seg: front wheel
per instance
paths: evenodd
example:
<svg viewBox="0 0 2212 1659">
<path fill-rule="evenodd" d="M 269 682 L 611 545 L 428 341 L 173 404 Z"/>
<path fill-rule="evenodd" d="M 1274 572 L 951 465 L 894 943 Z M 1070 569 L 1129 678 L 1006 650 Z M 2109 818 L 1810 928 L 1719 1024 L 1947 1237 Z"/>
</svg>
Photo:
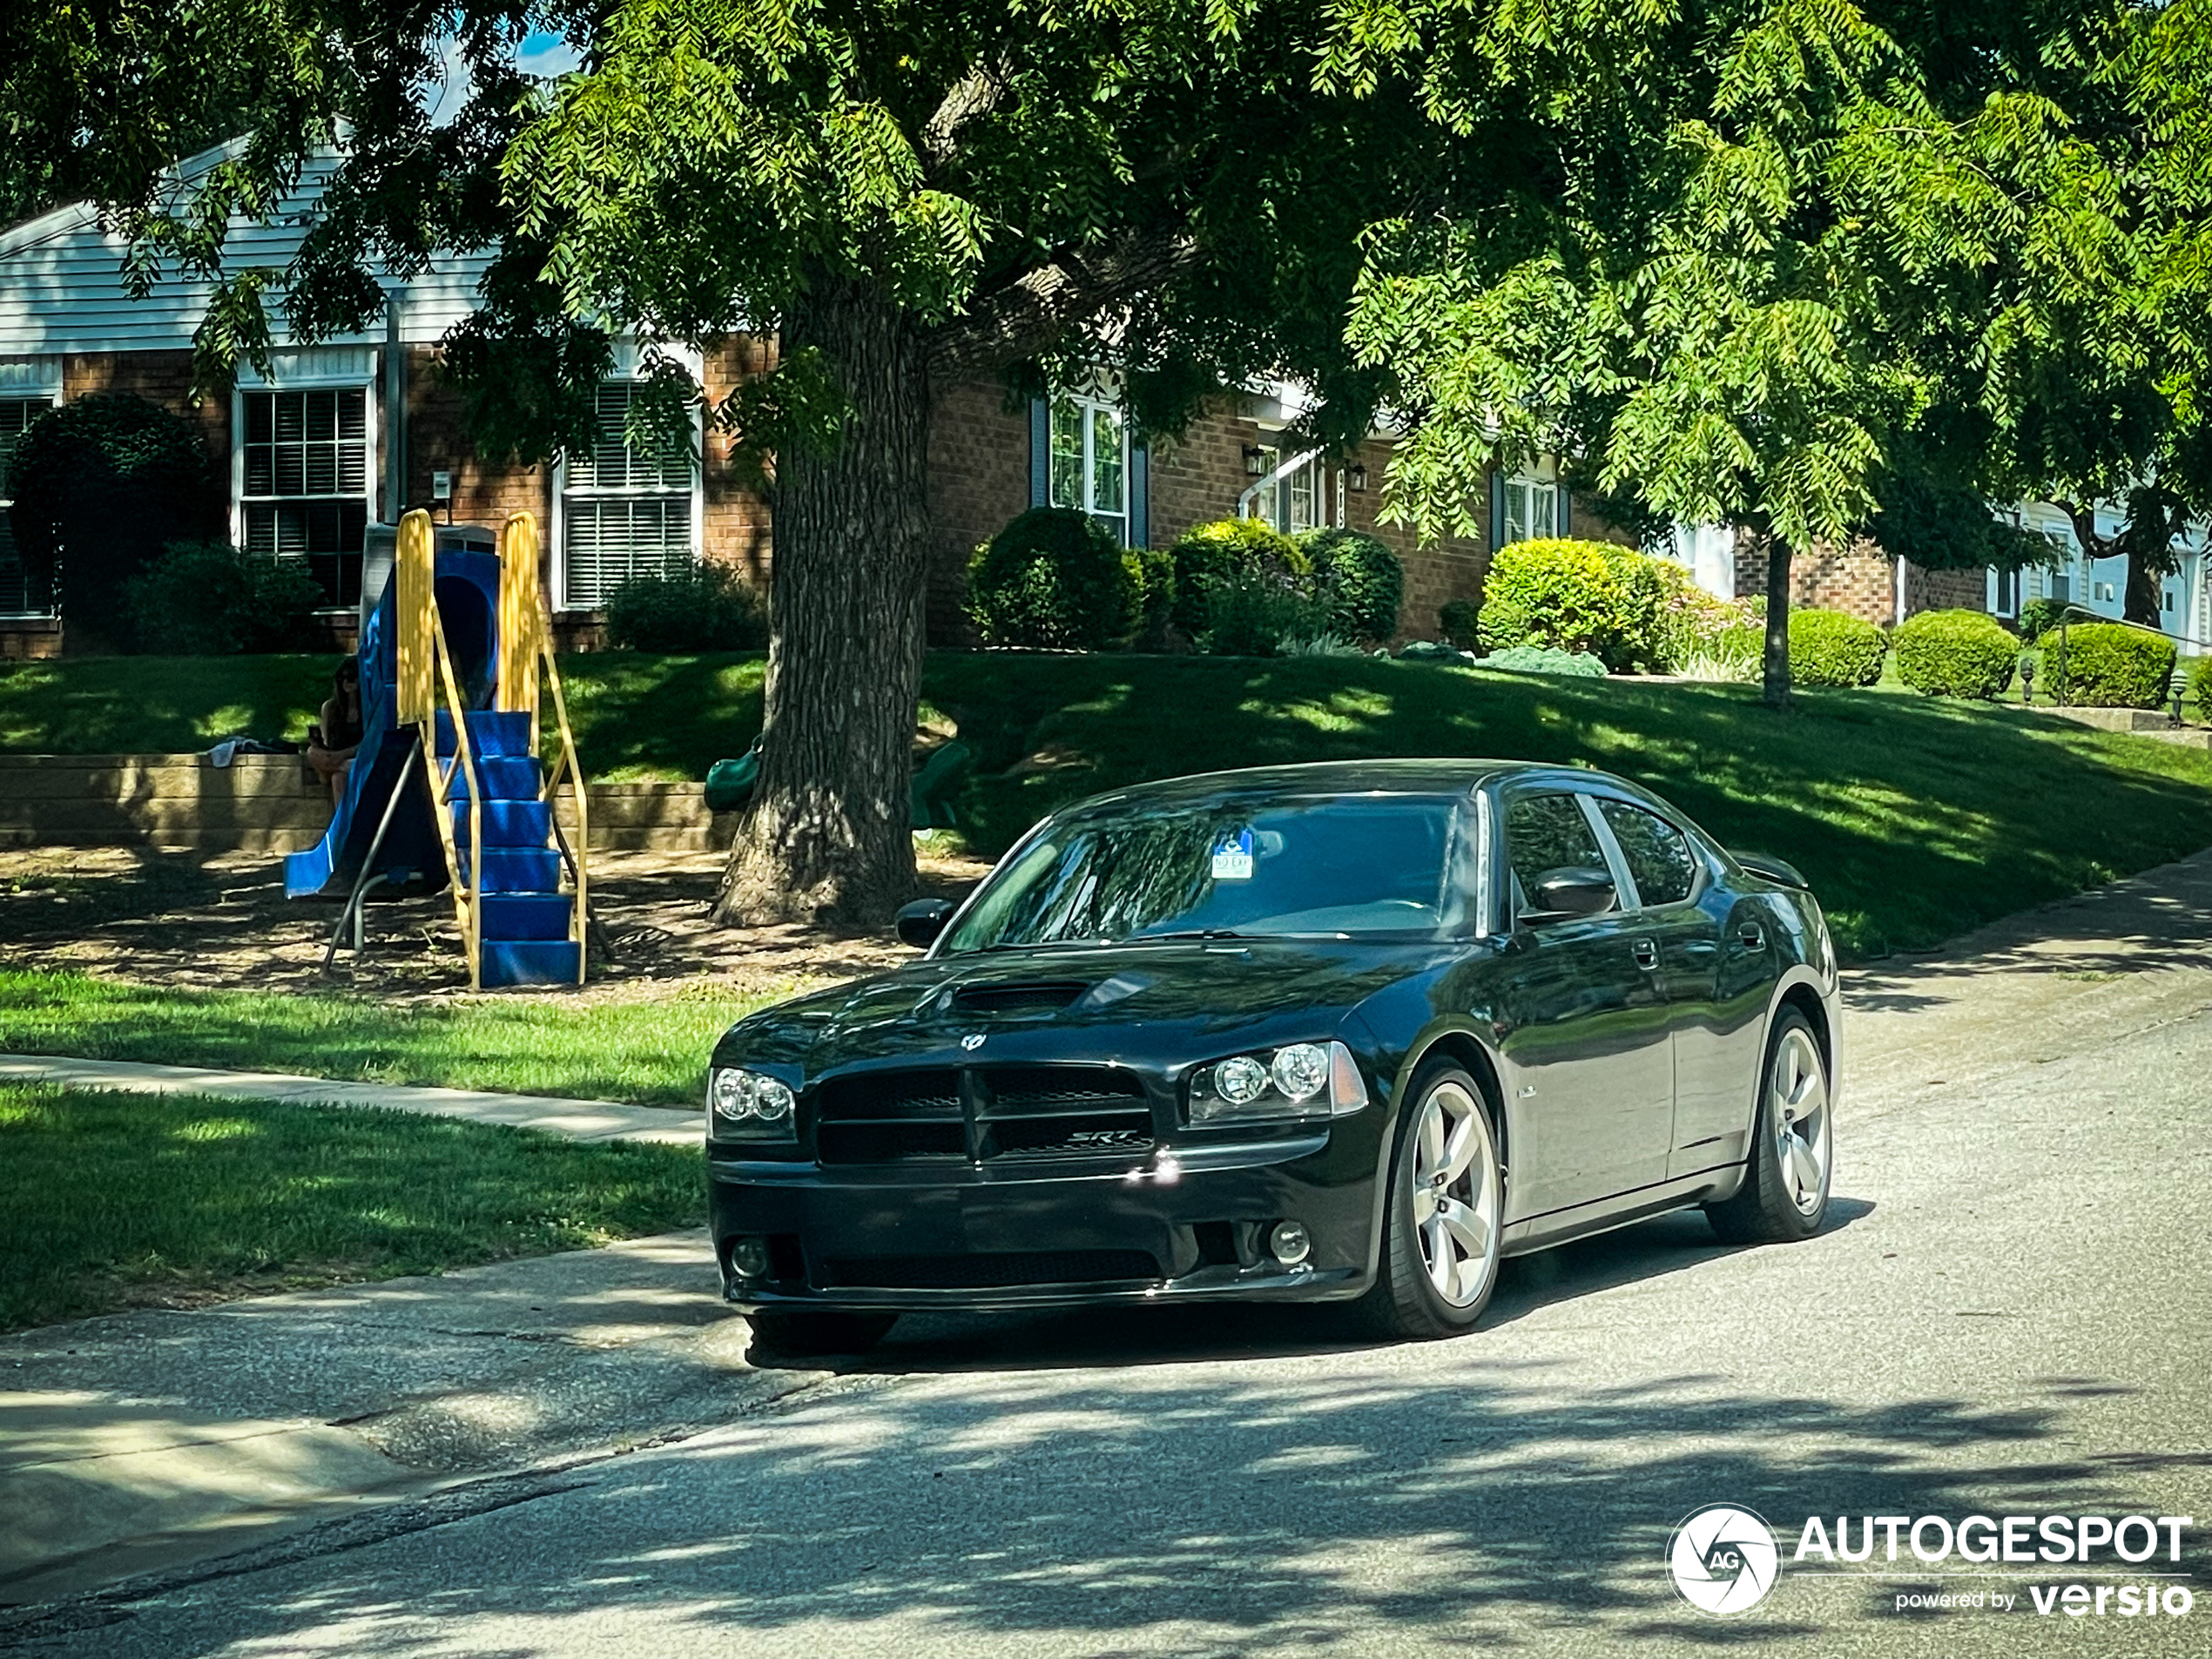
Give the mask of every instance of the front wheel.
<svg viewBox="0 0 2212 1659">
<path fill-rule="evenodd" d="M 1745 1244 L 1797 1241 L 1819 1231 L 1828 1204 L 1833 1149 L 1833 1130 L 1828 1076 L 1818 1042 L 1805 1015 L 1790 1008 L 1777 1020 L 1770 1040 L 1743 1185 L 1730 1198 L 1704 1206 L 1715 1231 L 1727 1243 Z"/>
<path fill-rule="evenodd" d="M 748 1316 L 753 1335 L 753 1352 L 767 1358 L 807 1358 L 831 1355 L 860 1355 L 873 1348 L 892 1328 L 897 1315 L 807 1310 L 765 1310 Z"/>
<path fill-rule="evenodd" d="M 1413 1104 L 1401 1118 L 1384 1197 L 1383 1238 L 1378 1281 L 1359 1305 L 1365 1324 L 1377 1334 L 1394 1339 L 1433 1339 L 1461 1333 L 1474 1326 L 1496 1284 L 1501 1233 L 1502 1181 L 1492 1121 L 1480 1087 L 1465 1070 L 1447 1064 L 1423 1068 L 1409 1093 Z"/>
</svg>

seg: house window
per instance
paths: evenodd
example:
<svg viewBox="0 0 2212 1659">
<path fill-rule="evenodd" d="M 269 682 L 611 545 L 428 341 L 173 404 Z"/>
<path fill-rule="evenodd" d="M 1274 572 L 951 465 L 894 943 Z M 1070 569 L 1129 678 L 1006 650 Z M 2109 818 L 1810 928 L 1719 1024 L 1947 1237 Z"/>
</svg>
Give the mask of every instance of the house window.
<svg viewBox="0 0 2212 1659">
<path fill-rule="evenodd" d="M 360 603 L 362 556 L 372 468 L 366 387 L 294 391 L 252 389 L 239 394 L 242 433 L 239 509 L 243 544 L 252 553 L 304 561 L 331 608 L 354 608 Z"/>
<path fill-rule="evenodd" d="M 694 563 L 698 473 L 688 445 L 654 446 L 631 442 L 627 432 L 628 413 L 643 387 L 636 381 L 610 381 L 598 387 L 595 406 L 597 437 L 590 449 L 565 457 L 561 500 L 563 551 L 562 604 L 570 609 L 598 609 L 614 590 L 636 577 L 674 574 Z"/>
<path fill-rule="evenodd" d="M 1258 491 L 1250 504 L 1247 516 L 1262 520 L 1279 531 L 1293 535 L 1324 525 L 1326 496 L 1323 469 L 1319 462 L 1307 462 Z M 1263 444 L 1258 447 L 1260 479 L 1271 478 L 1284 462 L 1280 445 Z"/>
<path fill-rule="evenodd" d="M 2020 573 L 2017 569 L 2008 570 L 1998 569 L 1992 571 L 1991 614 L 2005 617 L 2017 617 L 2020 605 Z"/>
<path fill-rule="evenodd" d="M 1108 529 L 1123 546 L 1129 545 L 1129 437 L 1126 420 L 1117 403 L 1091 394 L 1062 393 L 1053 398 L 1050 408 L 1049 505 L 1086 511 Z"/>
<path fill-rule="evenodd" d="M 2115 583 L 2101 582 L 2095 584 L 2095 597 L 2098 602 L 2106 603 L 2115 602 Z"/>
<path fill-rule="evenodd" d="M 51 398 L 0 400 L 0 617 L 42 617 L 52 615 L 51 610 L 35 610 L 30 604 L 29 582 L 10 528 L 8 511 L 12 501 L 8 475 L 14 443 L 33 420 L 53 407 Z"/>
<path fill-rule="evenodd" d="M 1502 480 L 1503 525 L 1502 546 L 1526 540 L 1551 537 L 1557 534 L 1558 485 L 1522 475 Z"/>
</svg>

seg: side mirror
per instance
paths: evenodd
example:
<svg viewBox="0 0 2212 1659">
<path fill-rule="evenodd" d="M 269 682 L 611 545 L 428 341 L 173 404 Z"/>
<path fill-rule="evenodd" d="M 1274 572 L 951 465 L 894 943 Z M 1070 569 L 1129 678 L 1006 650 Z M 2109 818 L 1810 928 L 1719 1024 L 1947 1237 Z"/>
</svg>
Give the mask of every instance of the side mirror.
<svg viewBox="0 0 2212 1659">
<path fill-rule="evenodd" d="M 1610 872 L 1598 867 L 1563 867 L 1543 872 L 1529 885 L 1529 907 L 1521 912 L 1519 920 L 1524 924 L 1537 925 L 1595 915 L 1613 909 L 1618 896 Z"/>
<path fill-rule="evenodd" d="M 918 948 L 927 948 L 940 935 L 955 907 L 950 901 L 941 899 L 924 899 L 910 902 L 897 912 L 895 921 L 896 934 L 903 943 Z"/>
</svg>

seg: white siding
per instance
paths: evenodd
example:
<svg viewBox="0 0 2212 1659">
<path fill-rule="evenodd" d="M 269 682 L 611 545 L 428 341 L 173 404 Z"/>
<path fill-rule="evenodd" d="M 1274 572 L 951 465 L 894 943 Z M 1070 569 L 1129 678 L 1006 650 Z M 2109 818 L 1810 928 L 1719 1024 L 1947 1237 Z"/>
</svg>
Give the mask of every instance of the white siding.
<svg viewBox="0 0 2212 1659">
<path fill-rule="evenodd" d="M 164 274 L 143 300 L 130 296 L 122 275 L 123 239 L 103 227 L 93 207 L 80 203 L 56 210 L 0 234 L 0 357 L 188 347 L 213 288 L 207 280 Z M 433 343 L 474 309 L 478 283 L 489 260 L 489 253 L 445 255 L 401 290 L 400 324 L 402 339 L 411 343 Z M 297 255 L 306 228 L 290 221 L 312 212 L 337 161 L 328 156 L 312 162 L 273 224 L 234 219 L 226 251 L 226 270 L 267 267 L 282 271 Z M 293 344 L 285 328 L 281 291 L 271 288 L 264 293 L 277 345 Z M 192 159 L 179 170 L 186 184 L 221 158 L 219 150 Z M 381 343 L 386 334 L 381 320 L 369 332 L 333 343 Z"/>
</svg>

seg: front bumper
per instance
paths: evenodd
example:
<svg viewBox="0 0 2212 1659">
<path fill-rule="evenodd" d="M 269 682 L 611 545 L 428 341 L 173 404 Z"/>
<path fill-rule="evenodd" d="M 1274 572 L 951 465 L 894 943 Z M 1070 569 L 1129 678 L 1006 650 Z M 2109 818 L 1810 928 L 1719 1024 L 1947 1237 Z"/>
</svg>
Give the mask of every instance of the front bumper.
<svg viewBox="0 0 2212 1659">
<path fill-rule="evenodd" d="M 744 1158 L 736 1148 L 709 1146 L 711 1223 L 727 1299 L 747 1311 L 782 1307 L 895 1311 L 1018 1309 L 1062 1305 L 1153 1303 L 1189 1298 L 1333 1300 L 1357 1297 L 1371 1285 L 1378 1223 L 1373 1151 L 1339 1127 L 1265 1143 L 1180 1147 L 1143 1160 L 842 1166 Z M 1286 1267 L 1267 1251 L 1268 1230 L 1286 1218 L 1304 1224 L 1312 1243 L 1305 1261 Z M 738 1240 L 759 1240 L 768 1262 L 765 1273 L 740 1276 L 731 1258 Z"/>
</svg>

